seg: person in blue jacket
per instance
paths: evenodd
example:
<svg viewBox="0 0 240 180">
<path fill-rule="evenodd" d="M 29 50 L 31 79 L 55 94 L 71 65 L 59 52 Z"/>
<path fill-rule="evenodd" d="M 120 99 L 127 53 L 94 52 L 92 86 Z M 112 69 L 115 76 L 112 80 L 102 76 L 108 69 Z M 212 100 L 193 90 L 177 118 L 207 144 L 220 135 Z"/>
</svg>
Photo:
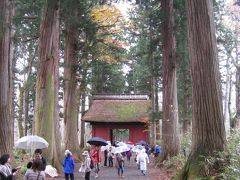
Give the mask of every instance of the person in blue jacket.
<svg viewBox="0 0 240 180">
<path fill-rule="evenodd" d="M 154 155 L 155 157 L 159 157 L 158 156 L 161 152 L 161 147 L 160 146 L 156 144 L 155 146 Z"/>
<path fill-rule="evenodd" d="M 70 180 L 74 180 L 74 171 L 75 165 L 74 161 L 72 157 L 72 153 L 68 150 L 66 150 L 65 153 L 65 157 L 63 163 L 63 167 L 65 176 L 65 180 L 69 180 L 69 176 L 70 176 Z"/>
</svg>

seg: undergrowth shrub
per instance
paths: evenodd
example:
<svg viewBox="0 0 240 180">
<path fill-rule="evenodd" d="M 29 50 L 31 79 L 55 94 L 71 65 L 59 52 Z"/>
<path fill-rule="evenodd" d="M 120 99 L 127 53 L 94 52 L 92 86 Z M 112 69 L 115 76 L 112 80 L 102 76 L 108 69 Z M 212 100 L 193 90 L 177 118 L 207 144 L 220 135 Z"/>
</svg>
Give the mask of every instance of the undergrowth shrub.
<svg viewBox="0 0 240 180">
<path fill-rule="evenodd" d="M 204 165 L 205 173 L 206 177 L 210 177 L 214 179 L 240 180 L 240 131 L 238 130 L 232 130 L 230 135 L 227 140 L 225 150 L 222 152 L 216 152 L 212 155 L 210 156 L 206 156 L 202 157 L 205 159 Z M 181 148 L 180 152 L 177 156 L 173 157 L 170 159 L 163 162 L 164 167 L 171 168 L 172 168 L 177 171 L 180 171 L 184 166 L 191 151 L 191 132 L 187 132 L 182 138 L 180 144 L 181 144 Z"/>
<path fill-rule="evenodd" d="M 224 154 L 222 155 L 227 154 L 229 158 L 229 165 L 224 167 L 224 173 L 223 175 L 225 179 L 240 179 L 240 132 L 237 128 L 236 130 L 232 130 L 231 134 L 228 138 L 227 141 L 226 148 L 225 152 L 221 153 Z"/>
<path fill-rule="evenodd" d="M 181 139 L 180 142 L 180 153 L 176 156 L 175 156 L 170 159 L 163 162 L 163 165 L 168 168 L 173 168 L 178 171 L 182 169 L 187 160 L 187 158 L 191 151 L 191 142 L 192 144 L 191 138 L 192 134 L 189 130 L 189 132 L 185 133 Z"/>
<path fill-rule="evenodd" d="M 223 152 L 216 152 L 213 154 L 215 155 L 203 157 L 205 158 L 205 170 L 206 176 L 210 176 L 215 177 L 219 179 L 223 179 L 238 180 L 240 179 L 240 132 L 237 130 L 232 130 L 231 135 L 228 137 L 225 149 Z"/>
</svg>

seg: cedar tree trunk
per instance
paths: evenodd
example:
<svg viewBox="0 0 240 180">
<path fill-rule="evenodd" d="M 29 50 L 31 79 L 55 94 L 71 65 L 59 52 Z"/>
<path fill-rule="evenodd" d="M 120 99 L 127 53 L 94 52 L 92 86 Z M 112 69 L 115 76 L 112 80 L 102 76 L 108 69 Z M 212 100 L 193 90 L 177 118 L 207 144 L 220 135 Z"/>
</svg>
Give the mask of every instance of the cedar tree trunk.
<svg viewBox="0 0 240 180">
<path fill-rule="evenodd" d="M 220 82 L 220 76 L 217 58 L 217 53 L 215 31 L 213 16 L 213 6 L 212 1 L 206 0 L 187 0 L 188 26 L 188 34 L 190 58 L 191 62 L 193 93 L 193 111 L 192 134 L 192 152 L 185 166 L 180 178 L 182 180 L 193 179 L 206 176 L 204 168 L 204 159 L 201 155 L 213 155 L 213 151 L 221 151 L 224 149 L 225 139 L 225 134 L 223 114 L 221 97 Z"/>
<path fill-rule="evenodd" d="M 227 138 L 230 134 L 230 118 L 229 103 L 230 99 L 229 95 L 231 79 L 230 79 L 231 77 L 230 72 L 230 68 L 229 57 L 227 57 L 226 68 L 227 68 L 226 71 L 226 81 L 224 99 L 224 111 L 223 111 L 225 127 L 226 134 Z"/>
<path fill-rule="evenodd" d="M 73 25 L 69 25 L 68 23 L 66 30 L 65 41 L 65 52 L 64 50 L 65 55 L 64 62 L 65 60 L 64 75 L 64 111 L 65 143 L 65 147 L 67 148 L 74 153 L 76 153 L 78 148 L 79 148 L 78 135 L 78 115 L 79 103 L 78 103 L 80 98 L 77 91 L 78 88 L 76 76 L 78 64 L 77 63 L 77 29 L 78 28 Z"/>
<path fill-rule="evenodd" d="M 87 84 L 87 76 L 88 64 L 85 56 L 87 55 L 84 55 L 82 59 L 83 59 L 82 62 L 83 67 L 82 76 L 80 87 L 81 105 L 81 118 L 83 117 L 86 111 L 86 96 L 87 90 L 86 92 Z M 85 122 L 81 120 L 81 134 L 80 147 L 83 148 L 84 148 L 85 144 Z"/>
<path fill-rule="evenodd" d="M 80 146 L 82 148 L 84 148 L 85 144 L 85 122 L 83 121 L 81 121 L 81 131 Z M 83 117 L 85 113 L 86 109 L 86 97 L 85 92 L 83 95 L 82 93 L 81 100 L 81 117 Z"/>
<path fill-rule="evenodd" d="M 234 128 L 236 128 L 240 129 L 240 65 L 236 65 L 236 112 L 237 110 L 236 115 L 236 122 L 234 126 Z"/>
<path fill-rule="evenodd" d="M 49 145 L 48 149 L 44 150 L 45 151 L 44 155 L 46 156 L 48 162 L 50 163 L 59 170 L 61 169 L 60 159 L 61 155 L 60 150 L 59 113 L 58 97 L 59 79 L 59 9 L 58 0 L 47 0 L 45 6 L 44 13 L 42 19 L 40 31 L 39 48 L 39 59 L 37 79 L 36 89 L 35 112 L 34 121 L 35 119 L 35 133 L 38 135 L 44 137 L 48 141 Z"/>
<path fill-rule="evenodd" d="M 177 94 L 176 71 L 176 43 L 174 31 L 174 23 L 173 4 L 173 0 L 162 0 L 161 3 L 162 7 L 163 19 L 162 27 L 163 47 L 163 109 L 162 132 L 162 150 L 163 148 L 162 157 L 162 161 L 170 157 L 177 155 L 179 151 L 180 145 L 179 147 L 178 116 L 178 111 Z"/>
<path fill-rule="evenodd" d="M 24 136 L 24 132 L 23 121 L 23 101 L 24 87 L 21 87 L 19 84 L 19 100 L 18 115 L 18 124 L 19 136 L 20 138 Z"/>
<path fill-rule="evenodd" d="M 10 0 L 1 0 L 0 3 L 0 155 L 7 153 L 12 153 L 13 141 L 13 129 L 12 106 L 12 59 L 13 55 L 12 48 L 12 37 L 11 22 L 13 14 L 13 7 Z"/>
</svg>

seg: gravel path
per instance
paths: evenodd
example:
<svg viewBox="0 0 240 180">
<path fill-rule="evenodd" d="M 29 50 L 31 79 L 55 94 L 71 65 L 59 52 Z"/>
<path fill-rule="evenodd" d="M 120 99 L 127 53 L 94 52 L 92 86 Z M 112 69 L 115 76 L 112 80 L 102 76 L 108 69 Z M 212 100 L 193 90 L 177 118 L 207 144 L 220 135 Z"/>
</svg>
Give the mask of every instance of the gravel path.
<svg viewBox="0 0 240 180">
<path fill-rule="evenodd" d="M 99 173 L 99 177 L 97 178 L 94 177 L 94 172 L 91 172 L 91 179 L 94 180 L 94 179 L 99 180 L 113 180 L 117 179 L 132 180 L 142 180 L 140 179 L 149 180 L 170 180 L 170 179 L 167 174 L 166 174 L 162 171 L 159 169 L 154 168 L 153 164 L 151 162 L 148 166 L 148 171 L 146 176 L 143 176 L 137 168 L 137 167 L 136 163 L 132 160 L 130 163 L 126 162 L 125 163 L 125 169 L 124 176 L 126 177 L 122 178 L 118 177 L 116 167 L 104 167 L 102 166 L 100 171 Z M 75 180 L 84 180 L 84 178 L 79 172 L 75 172 Z M 61 177 L 55 178 L 47 178 L 47 180 L 56 179 L 60 180 L 64 180 L 64 175 L 59 176 Z M 76 164 L 77 168 L 76 167 L 76 171 L 78 171 L 80 165 L 78 164 Z"/>
</svg>

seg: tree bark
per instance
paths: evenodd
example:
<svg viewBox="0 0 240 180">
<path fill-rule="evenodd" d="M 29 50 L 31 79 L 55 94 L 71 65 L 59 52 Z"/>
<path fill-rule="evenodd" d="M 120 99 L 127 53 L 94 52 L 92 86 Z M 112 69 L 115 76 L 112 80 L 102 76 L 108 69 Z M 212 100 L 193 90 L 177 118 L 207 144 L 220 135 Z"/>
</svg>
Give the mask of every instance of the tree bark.
<svg viewBox="0 0 240 180">
<path fill-rule="evenodd" d="M 183 111 L 184 116 L 183 123 L 183 134 L 187 133 L 189 131 L 191 124 L 190 118 L 189 118 L 190 102 L 190 95 L 186 93 L 184 95 L 184 108 L 183 106 L 184 110 L 183 108 L 184 113 Z M 186 84 L 185 84 L 186 86 L 188 85 Z"/>
<path fill-rule="evenodd" d="M 27 78 L 24 82 L 24 113 L 24 119 L 25 133 L 24 131 L 25 137 L 28 133 L 30 120 L 29 122 L 29 102 L 30 104 L 29 97 L 29 91 L 30 87 L 29 87 L 31 83 L 30 84 L 31 78 L 30 80 L 32 73 L 33 61 L 34 61 L 36 54 L 37 50 L 36 52 L 35 47 L 33 51 L 32 47 L 31 45 L 28 51 L 29 51 L 29 56 L 30 56 L 28 60 L 28 64 L 27 68 L 28 66 L 27 76 L 26 76 Z"/>
<path fill-rule="evenodd" d="M 157 107 L 155 107 L 157 112 L 158 112 L 160 111 L 158 101 L 159 97 L 158 99 L 158 83 L 156 79 L 155 82 L 155 90 L 154 88 L 155 92 L 155 103 L 156 101 L 155 106 Z M 161 138 L 160 135 L 160 119 L 159 116 L 156 120 L 156 142 L 159 142 Z"/>
<path fill-rule="evenodd" d="M 157 80 L 155 70 L 155 60 L 153 56 L 153 28 L 152 19 L 149 19 L 149 36 L 148 55 L 148 63 L 149 69 L 151 69 L 150 85 L 149 89 L 151 100 L 152 107 L 152 111 L 154 115 L 152 116 L 151 121 L 152 121 L 150 125 L 151 127 L 151 131 L 149 132 L 153 135 L 152 136 L 150 143 L 153 145 L 156 144 L 157 134 L 157 119 L 155 115 L 159 110 L 158 105 L 158 95 Z"/>
<path fill-rule="evenodd" d="M 23 99 L 24 87 L 19 86 L 19 101 L 18 116 L 18 122 L 19 136 L 20 138 L 24 136 L 24 132 L 23 121 Z"/>
<path fill-rule="evenodd" d="M 85 122 L 83 121 L 81 121 L 81 134 L 80 147 L 83 148 L 84 148 L 85 144 Z M 81 102 L 81 117 L 83 117 L 85 113 L 86 109 L 86 97 L 85 92 L 83 95 L 82 93 Z"/>
<path fill-rule="evenodd" d="M 83 57 L 82 63 L 83 67 L 82 76 L 80 87 L 81 105 L 81 117 L 83 117 L 85 113 L 86 109 L 86 96 L 87 90 L 86 92 L 87 85 L 86 80 L 87 82 L 87 76 L 88 64 L 86 60 L 85 59 L 87 54 L 86 53 Z M 84 148 L 85 144 L 85 122 L 83 121 L 81 121 L 81 134 L 80 147 L 83 148 Z"/>
<path fill-rule="evenodd" d="M 236 119 L 235 128 L 236 128 L 240 129 L 240 69 L 239 60 L 240 54 L 238 42 L 239 42 L 238 40 L 239 36 L 239 32 L 237 30 L 237 25 L 235 28 L 235 36 L 238 37 L 235 42 L 236 55 L 236 59 L 235 63 L 236 67 Z"/>
<path fill-rule="evenodd" d="M 239 130 L 240 126 L 240 65 L 237 65 L 236 68 L 236 119 L 235 128 L 238 128 Z"/>
<path fill-rule="evenodd" d="M 232 75 L 234 74 L 230 74 L 229 90 L 228 99 L 229 97 L 228 105 L 227 106 L 230 117 L 230 131 L 232 127 L 232 122 L 233 116 L 232 118 L 231 104 L 232 90 L 233 83 L 232 82 Z"/>
<path fill-rule="evenodd" d="M 29 90 L 27 89 L 25 84 L 23 85 L 25 85 L 24 92 L 24 134 L 25 136 L 28 134 L 28 130 L 29 116 L 28 118 L 29 110 Z M 25 83 L 27 83 L 28 81 L 27 79 Z"/>
<path fill-rule="evenodd" d="M 230 117 L 229 106 L 228 106 L 230 101 L 229 97 L 230 85 L 231 78 L 230 80 L 231 75 L 230 74 L 230 70 L 229 57 L 227 57 L 226 68 L 227 68 L 226 71 L 226 81 L 224 99 L 224 111 L 223 116 L 224 114 L 224 121 L 226 134 L 227 138 L 230 134 Z"/>
<path fill-rule="evenodd" d="M 215 32 L 213 17 L 213 6 L 212 1 L 206 0 L 186 0 L 187 7 L 188 19 L 188 39 L 191 64 L 192 81 L 193 89 L 192 88 L 193 96 L 193 111 L 192 134 L 192 151 L 190 157 L 186 163 L 180 178 L 181 180 L 190 179 L 194 179 L 198 177 L 205 177 L 204 166 L 204 159 L 201 155 L 213 155 L 214 151 L 222 151 L 226 140 L 225 135 L 224 123 L 222 106 L 220 84 L 220 76 L 217 58 L 217 52 Z"/>
<path fill-rule="evenodd" d="M 174 29 L 173 0 L 163 0 L 161 1 L 163 16 L 162 28 L 163 48 L 163 109 L 162 132 L 162 150 L 163 148 L 162 157 L 162 161 L 170 157 L 177 155 L 179 151 L 180 145 L 179 147 L 178 116 L 178 111 L 177 94 L 176 71 L 176 43 Z"/>
<path fill-rule="evenodd" d="M 190 71 L 190 67 L 189 65 L 187 69 L 185 73 L 184 71 L 184 97 L 183 114 L 183 132 L 184 134 L 189 131 L 189 130 L 191 126 L 190 112 L 191 108 L 191 93 L 190 95 L 191 90 L 190 88 L 191 84 L 190 77 L 191 79 Z"/>
<path fill-rule="evenodd" d="M 1 126 L 0 127 L 0 155 L 7 153 L 12 153 L 13 141 L 13 128 L 12 107 L 12 60 L 13 56 L 12 37 L 12 28 L 13 4 L 14 1 L 5 0 L 1 0 L 0 3 L 0 113 L 0 122 Z"/>
<path fill-rule="evenodd" d="M 36 89 L 35 112 L 34 120 L 35 122 L 35 133 L 40 136 L 44 137 L 48 142 L 49 146 L 44 153 L 49 163 L 50 163 L 59 170 L 62 168 L 60 163 L 61 159 L 60 137 L 59 114 L 58 96 L 59 82 L 59 39 L 59 7 L 58 0 L 47 0 L 45 6 L 44 12 L 41 23 L 39 45 L 39 59 L 37 79 Z"/>
<path fill-rule="evenodd" d="M 65 146 L 66 148 L 71 150 L 73 153 L 77 153 L 78 147 L 79 149 L 78 134 L 78 121 L 79 103 L 76 102 L 78 102 L 80 98 L 77 91 L 78 88 L 76 76 L 77 76 L 77 68 L 78 64 L 77 60 L 77 45 L 78 31 L 76 26 L 69 24 L 68 23 L 66 28 L 65 43 L 65 49 L 64 51 L 65 55 L 64 59 L 65 63 L 64 72 L 64 114 Z"/>
</svg>

